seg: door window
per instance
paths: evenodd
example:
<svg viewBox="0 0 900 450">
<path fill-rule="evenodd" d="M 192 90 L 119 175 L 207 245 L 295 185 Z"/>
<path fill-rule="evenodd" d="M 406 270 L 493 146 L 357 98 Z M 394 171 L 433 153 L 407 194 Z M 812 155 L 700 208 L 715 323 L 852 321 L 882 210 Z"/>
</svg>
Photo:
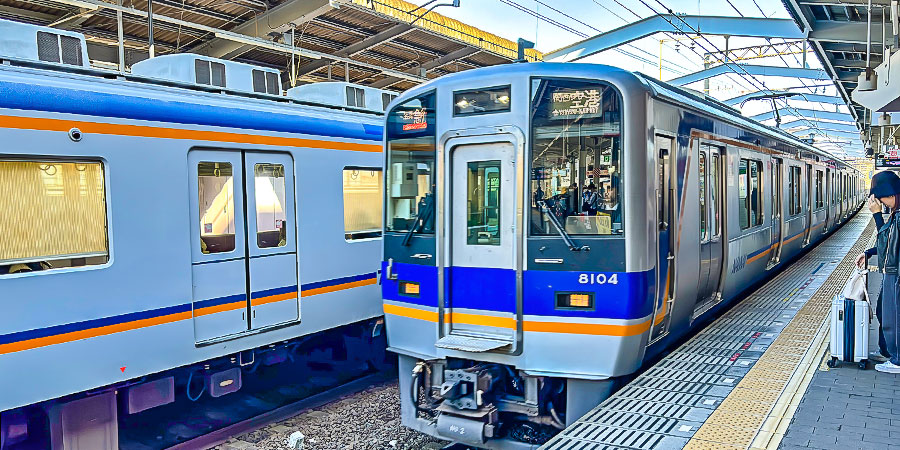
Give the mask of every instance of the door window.
<svg viewBox="0 0 900 450">
<path fill-rule="evenodd" d="M 708 215 L 706 199 L 706 186 L 707 182 L 706 159 L 705 153 L 702 150 L 699 157 L 699 189 L 700 223 L 700 233 L 701 241 L 706 241 L 709 236 L 707 226 L 707 215 Z"/>
<path fill-rule="evenodd" d="M 712 157 L 712 162 L 710 170 L 711 187 L 710 190 L 710 207 L 712 211 L 711 217 L 712 221 L 711 226 L 711 233 L 714 238 L 720 235 L 720 226 L 719 205 L 718 200 L 720 196 L 719 193 L 720 186 L 719 177 L 719 154 L 713 152 Z"/>
<path fill-rule="evenodd" d="M 500 245 L 500 160 L 476 161 L 467 163 L 467 245 Z"/>
<path fill-rule="evenodd" d="M 280 247 L 286 244 L 285 184 L 284 165 L 278 164 L 261 163 L 255 165 L 254 172 L 257 227 L 257 248 L 265 248 Z"/>
<path fill-rule="evenodd" d="M 235 250 L 235 232 L 233 170 L 231 163 L 221 162 L 199 162 L 198 167 L 198 174 L 200 221 L 200 239 L 201 251 L 206 254 L 213 253 L 229 252 Z"/>
</svg>

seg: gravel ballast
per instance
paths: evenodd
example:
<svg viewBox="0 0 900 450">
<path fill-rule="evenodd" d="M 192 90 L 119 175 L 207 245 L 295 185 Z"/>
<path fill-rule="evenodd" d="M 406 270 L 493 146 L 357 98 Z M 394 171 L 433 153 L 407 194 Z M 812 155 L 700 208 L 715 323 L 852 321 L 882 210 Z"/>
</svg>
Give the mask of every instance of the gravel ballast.
<svg viewBox="0 0 900 450">
<path fill-rule="evenodd" d="M 219 450 L 258 450 L 289 449 L 289 438 L 296 432 L 303 433 L 303 450 L 434 450 L 442 448 L 446 443 L 402 426 L 400 420 L 400 403 L 397 383 L 394 381 L 375 385 L 357 393 L 349 395 L 322 406 L 310 409 L 288 419 L 230 439 L 215 448 Z"/>
</svg>

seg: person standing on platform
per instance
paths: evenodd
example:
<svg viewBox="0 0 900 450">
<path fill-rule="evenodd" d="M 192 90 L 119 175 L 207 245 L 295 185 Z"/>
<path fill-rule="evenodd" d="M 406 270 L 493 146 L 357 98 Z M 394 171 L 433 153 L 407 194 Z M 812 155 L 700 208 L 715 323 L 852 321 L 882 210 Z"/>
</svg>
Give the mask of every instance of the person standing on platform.
<svg viewBox="0 0 900 450">
<path fill-rule="evenodd" d="M 892 171 L 878 172 L 872 179 L 870 194 L 888 209 L 890 215 L 883 225 L 878 228 L 875 248 L 868 250 L 857 257 L 857 266 L 865 267 L 866 255 L 877 254 L 879 271 L 883 274 L 879 305 L 882 313 L 880 320 L 887 353 L 890 355 L 889 360 L 875 366 L 876 371 L 900 374 L 900 313 L 900 279 L 898 279 L 898 265 L 900 265 L 900 216 L 896 213 L 900 205 L 900 178 Z M 870 210 L 875 208 L 870 199 Z"/>
<path fill-rule="evenodd" d="M 887 347 L 883 329 L 880 324 L 883 322 L 881 290 L 879 287 L 879 294 L 877 298 L 876 309 L 876 315 L 879 324 L 878 335 L 878 352 L 872 352 L 868 355 L 868 359 L 875 362 L 880 363 L 887 361 L 890 357 Z M 874 194 L 870 194 L 868 198 L 868 208 L 873 214 L 876 233 L 884 224 L 884 219 L 882 213 L 882 203 L 878 201 Z M 868 260 L 877 253 L 877 247 L 872 247 L 857 257 L 857 264 L 860 269 L 864 269 Z"/>
</svg>

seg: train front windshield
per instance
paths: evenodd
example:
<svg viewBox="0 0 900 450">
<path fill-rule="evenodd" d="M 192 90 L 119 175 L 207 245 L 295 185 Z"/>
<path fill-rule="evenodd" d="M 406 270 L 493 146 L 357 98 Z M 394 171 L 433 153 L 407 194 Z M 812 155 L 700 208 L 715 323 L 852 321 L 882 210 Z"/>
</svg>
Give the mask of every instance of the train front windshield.
<svg viewBox="0 0 900 450">
<path fill-rule="evenodd" d="M 386 221 L 385 226 L 387 231 L 407 231 L 414 227 L 418 233 L 433 233 L 434 211 L 434 170 L 436 130 L 435 118 L 435 94 L 431 93 L 408 100 L 391 110 L 388 116 L 386 129 L 387 139 L 387 188 Z"/>
<path fill-rule="evenodd" d="M 531 189 L 532 201 L 530 225 L 532 235 L 553 235 L 558 233 L 547 214 L 553 214 L 571 235 L 622 235 L 623 224 L 620 103 L 617 91 L 609 85 L 593 81 L 549 79 L 534 79 L 532 83 Z"/>
</svg>

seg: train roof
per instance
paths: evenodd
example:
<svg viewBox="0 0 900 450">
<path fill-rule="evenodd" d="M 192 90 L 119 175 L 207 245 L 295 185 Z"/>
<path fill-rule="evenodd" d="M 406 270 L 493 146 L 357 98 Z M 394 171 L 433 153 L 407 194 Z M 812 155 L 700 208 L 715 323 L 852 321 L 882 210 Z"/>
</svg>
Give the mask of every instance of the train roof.
<svg viewBox="0 0 900 450">
<path fill-rule="evenodd" d="M 782 129 L 763 124 L 740 113 L 740 111 L 716 99 L 698 92 L 661 81 L 639 72 L 634 72 L 635 76 L 651 87 L 657 97 L 664 98 L 677 103 L 687 105 L 701 110 L 712 108 L 725 115 L 734 122 L 758 132 L 779 139 L 785 140 L 804 151 L 825 157 L 835 162 L 844 164 L 848 167 L 853 167 L 828 152 L 815 147 L 801 140 L 794 135 Z"/>
<path fill-rule="evenodd" d="M 402 94 L 401 98 L 409 98 L 433 89 L 435 84 L 498 73 L 504 75 L 530 73 L 540 76 L 559 77 L 594 77 L 601 78 L 606 74 L 610 80 L 629 80 L 645 87 L 654 97 L 663 99 L 701 111 L 716 110 L 718 116 L 728 121 L 764 136 L 784 142 L 798 149 L 804 153 L 813 154 L 849 168 L 853 167 L 829 153 L 804 142 L 795 136 L 783 130 L 766 125 L 742 115 L 738 110 L 718 100 L 694 91 L 657 80 L 647 75 L 613 66 L 598 64 L 547 62 L 508 64 L 475 69 L 459 73 L 447 75 L 420 85 Z"/>
</svg>

